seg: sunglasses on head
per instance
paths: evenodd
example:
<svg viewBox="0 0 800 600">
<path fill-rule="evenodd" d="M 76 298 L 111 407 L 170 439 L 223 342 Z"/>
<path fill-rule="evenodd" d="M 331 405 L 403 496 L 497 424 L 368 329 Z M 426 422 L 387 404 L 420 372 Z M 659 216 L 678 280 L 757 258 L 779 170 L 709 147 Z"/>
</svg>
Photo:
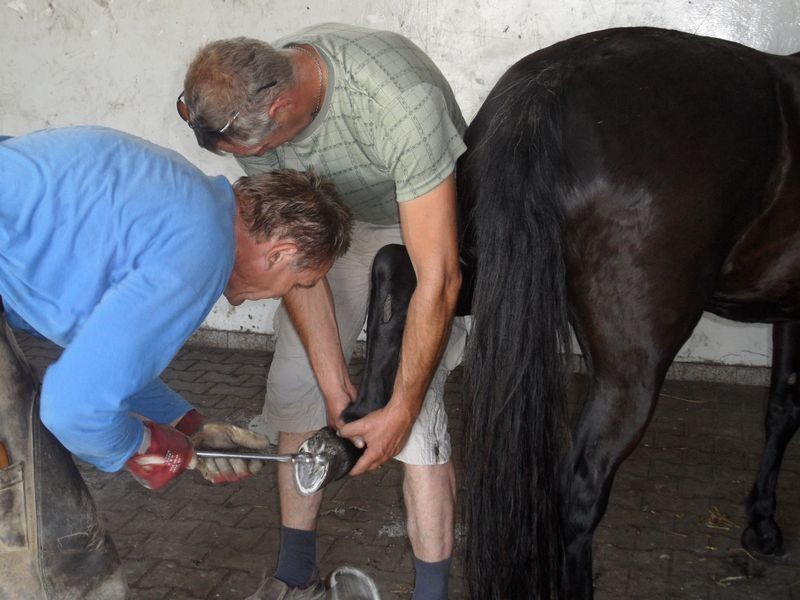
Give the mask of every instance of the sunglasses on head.
<svg viewBox="0 0 800 600">
<path fill-rule="evenodd" d="M 196 131 L 208 133 L 224 134 L 231 126 L 242 111 L 240 108 L 222 127 L 218 129 L 202 127 L 198 127 L 192 123 L 188 107 L 184 100 L 184 90 L 178 97 L 176 103 L 177 112 L 183 121 L 192 129 Z M 276 85 L 277 81 L 273 81 L 257 89 L 256 94 L 257 94 Z"/>
</svg>

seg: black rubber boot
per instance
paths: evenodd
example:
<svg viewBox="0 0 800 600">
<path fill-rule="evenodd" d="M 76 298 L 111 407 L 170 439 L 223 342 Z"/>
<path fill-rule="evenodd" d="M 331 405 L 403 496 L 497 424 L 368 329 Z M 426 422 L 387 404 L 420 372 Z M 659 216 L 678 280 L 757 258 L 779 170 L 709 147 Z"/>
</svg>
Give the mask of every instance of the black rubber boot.
<svg viewBox="0 0 800 600">
<path fill-rule="evenodd" d="M 120 561 L 112 541 L 98 520 L 94 503 L 69 453 L 40 423 L 38 405 L 39 385 L 0 312 L 0 440 L 8 451 L 10 465 L 0 471 L 0 598 L 27 600 L 118 600 L 128 597 L 128 589 Z"/>
</svg>

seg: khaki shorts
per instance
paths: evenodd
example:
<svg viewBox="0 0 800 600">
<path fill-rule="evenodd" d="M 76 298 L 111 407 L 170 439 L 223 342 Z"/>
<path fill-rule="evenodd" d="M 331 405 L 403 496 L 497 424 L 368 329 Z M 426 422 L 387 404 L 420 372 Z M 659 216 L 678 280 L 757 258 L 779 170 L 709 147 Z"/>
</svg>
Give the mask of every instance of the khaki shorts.
<svg viewBox="0 0 800 600">
<path fill-rule="evenodd" d="M 314 431 L 327 425 L 326 408 L 303 345 L 282 304 L 274 317 L 276 347 L 268 377 L 263 420 L 277 431 L 296 432 Z M 372 261 L 378 250 L 387 244 L 402 243 L 399 226 L 380 226 L 355 222 L 351 247 L 346 255 L 337 260 L 327 276 L 332 291 L 345 360 L 349 362 L 358 336 L 364 325 L 369 297 L 369 284 Z M 413 427 L 407 444 L 396 459 L 409 464 L 439 464 L 447 462 L 452 454 L 444 401 L 444 388 L 448 373 L 461 362 L 467 334 L 467 324 L 463 318 L 455 318 L 448 345 L 427 393 L 419 416 Z"/>
</svg>

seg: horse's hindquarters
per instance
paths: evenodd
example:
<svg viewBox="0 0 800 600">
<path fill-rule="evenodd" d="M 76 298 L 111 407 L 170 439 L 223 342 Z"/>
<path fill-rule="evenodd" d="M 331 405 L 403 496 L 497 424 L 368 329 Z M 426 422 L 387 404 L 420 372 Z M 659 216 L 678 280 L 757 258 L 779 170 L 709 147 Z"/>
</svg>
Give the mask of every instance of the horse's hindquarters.
<svg viewBox="0 0 800 600">
<path fill-rule="evenodd" d="M 637 28 L 592 33 L 554 45 L 517 62 L 498 82 L 466 133 L 468 150 L 459 164 L 459 194 L 474 234 L 470 250 L 477 259 L 473 331 L 465 376 L 470 409 L 468 462 L 482 467 L 468 472 L 468 573 L 474 597 L 592 597 L 591 543 L 593 534 L 605 511 L 615 471 L 637 444 L 650 418 L 667 368 L 709 304 L 726 260 L 775 193 L 775 173 L 785 171 L 786 114 L 781 109 L 771 57 L 738 44 L 671 31 Z M 561 329 L 559 316 L 567 312 L 588 363 L 590 390 L 563 478 L 563 494 L 555 499 L 547 466 L 553 465 L 560 394 L 556 353 Z M 567 525 L 561 531 L 546 530 L 548 502 L 556 504 Z M 510 452 L 525 458 L 523 467 L 512 471 L 503 461 Z M 552 570 L 563 547 L 567 567 L 562 579 Z M 782 216 L 795 220 L 789 206 Z M 551 444 L 535 446 L 547 435 Z M 567 595 L 558 593 L 566 579 Z"/>
</svg>

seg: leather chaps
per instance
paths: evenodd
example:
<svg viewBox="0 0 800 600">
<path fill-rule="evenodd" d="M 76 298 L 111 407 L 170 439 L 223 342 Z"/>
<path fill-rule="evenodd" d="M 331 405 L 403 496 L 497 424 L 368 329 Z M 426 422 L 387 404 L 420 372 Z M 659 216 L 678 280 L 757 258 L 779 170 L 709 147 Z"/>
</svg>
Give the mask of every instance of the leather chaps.
<svg viewBox="0 0 800 600">
<path fill-rule="evenodd" d="M 18 600 L 115 600 L 127 598 L 128 590 L 120 560 L 110 537 L 99 521 L 93 500 L 70 454 L 41 423 L 39 417 L 39 383 L 21 352 L 0 311 L 0 440 L 7 450 L 10 463 L 0 471 L 0 598 Z"/>
</svg>

